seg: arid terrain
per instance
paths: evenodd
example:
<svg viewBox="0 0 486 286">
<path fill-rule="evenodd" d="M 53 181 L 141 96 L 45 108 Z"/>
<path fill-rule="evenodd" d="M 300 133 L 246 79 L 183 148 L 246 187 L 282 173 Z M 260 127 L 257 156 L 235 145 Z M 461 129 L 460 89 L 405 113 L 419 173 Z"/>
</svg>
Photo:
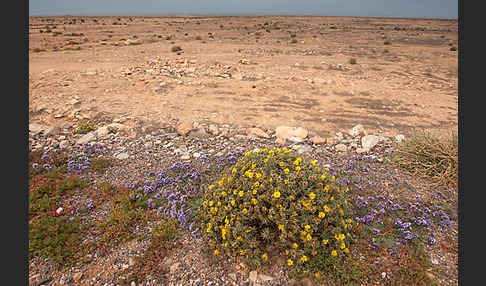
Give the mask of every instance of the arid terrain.
<svg viewBox="0 0 486 286">
<path fill-rule="evenodd" d="M 457 188 L 433 184 L 431 177 L 419 177 L 399 169 L 388 159 L 400 142 L 413 137 L 413 131 L 422 129 L 437 134 L 458 133 L 458 20 L 288 16 L 162 16 L 158 17 L 126 16 L 64 16 L 60 17 L 29 17 L 29 285 L 91 285 L 104 286 L 127 285 L 236 285 L 255 286 L 284 285 L 339 285 L 328 278 L 354 282 L 358 285 L 458 285 Z M 189 211 L 199 212 L 200 196 L 220 177 L 222 171 L 251 149 L 289 147 L 321 168 L 345 176 L 353 201 L 370 202 L 355 215 L 405 219 L 382 231 L 375 229 L 362 237 L 351 252 L 356 272 L 322 275 L 320 282 L 292 277 L 278 253 L 268 258 L 273 263 L 265 269 L 251 269 L 237 258 L 209 255 L 207 243 L 194 229 L 186 227 L 184 214 L 176 218 L 185 222 L 171 242 L 159 243 L 160 225 L 167 220 L 168 202 L 157 209 L 147 203 L 134 207 L 127 188 L 149 184 L 155 173 L 165 180 L 162 188 L 141 198 L 177 197 Z M 407 237 L 387 248 L 375 247 L 374 237 L 388 237 L 407 221 L 415 233 L 424 223 L 394 210 L 397 202 L 409 211 L 419 208 L 434 220 L 423 234 L 424 252 L 415 251 L 417 237 Z M 372 205 L 382 203 L 388 206 L 378 215 Z M 185 193 L 194 188 L 197 195 L 184 202 Z M 131 202 L 124 213 L 117 208 L 125 201 Z M 179 182 L 181 176 L 192 180 Z"/>
<path fill-rule="evenodd" d="M 406 134 L 417 128 L 432 130 L 456 130 L 458 105 L 458 63 L 457 50 L 458 28 L 457 20 L 399 19 L 336 17 L 263 16 L 215 17 L 65 17 L 31 17 L 29 27 L 29 107 L 33 114 L 31 120 L 57 125 L 87 117 L 96 112 L 103 112 L 122 117 L 132 116 L 163 123 L 173 119 L 248 127 L 255 126 L 272 129 L 279 125 L 304 126 L 313 134 L 325 137 L 360 123 L 368 130 L 389 135 L 400 133 Z M 176 53 L 171 50 L 177 45 L 182 49 Z M 48 111 L 38 113 L 39 108 Z"/>
</svg>

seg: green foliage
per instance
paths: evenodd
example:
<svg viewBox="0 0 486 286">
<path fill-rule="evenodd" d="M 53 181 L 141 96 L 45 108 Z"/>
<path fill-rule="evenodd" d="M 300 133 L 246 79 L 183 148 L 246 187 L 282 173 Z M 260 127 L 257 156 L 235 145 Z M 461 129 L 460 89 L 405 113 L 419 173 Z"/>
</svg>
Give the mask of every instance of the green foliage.
<svg viewBox="0 0 486 286">
<path fill-rule="evenodd" d="M 96 130 L 96 126 L 94 124 L 87 122 L 89 123 L 82 123 L 76 126 L 72 131 L 73 134 L 85 134 L 90 132 L 94 130 Z"/>
<path fill-rule="evenodd" d="M 230 171 L 224 172 L 222 178 L 214 185 L 209 186 L 210 191 L 206 193 L 200 210 L 203 236 L 216 255 L 240 256 L 250 264 L 261 265 L 268 262 L 268 249 L 275 247 L 284 254 L 286 263 L 293 272 L 318 271 L 319 264 L 315 264 L 315 257 L 319 255 L 321 260 L 345 256 L 350 252 L 349 247 L 355 240 L 352 233 L 355 226 L 354 221 L 348 217 L 350 204 L 346 200 L 349 189 L 332 175 L 327 168 L 322 171 L 316 166 L 316 161 L 304 162 L 302 158 L 289 150 L 278 148 L 274 150 L 265 149 L 247 152 Z"/>
<path fill-rule="evenodd" d="M 75 264 L 80 257 L 79 246 L 80 248 L 80 236 L 79 219 L 75 218 L 72 222 L 68 217 L 53 217 L 43 212 L 42 214 L 31 219 L 29 223 L 29 252 L 31 256 L 39 256 L 52 259 L 58 267 L 63 266 L 71 266 Z"/>
<path fill-rule="evenodd" d="M 122 242 L 126 241 L 135 237 L 133 230 L 136 225 L 145 224 L 148 219 L 147 215 L 143 209 L 139 208 L 130 208 L 125 205 L 119 205 L 115 203 L 112 210 L 109 214 L 109 220 L 98 223 L 97 227 L 99 232 L 103 233 L 102 238 L 103 242 L 111 246 L 117 245 Z"/>
</svg>

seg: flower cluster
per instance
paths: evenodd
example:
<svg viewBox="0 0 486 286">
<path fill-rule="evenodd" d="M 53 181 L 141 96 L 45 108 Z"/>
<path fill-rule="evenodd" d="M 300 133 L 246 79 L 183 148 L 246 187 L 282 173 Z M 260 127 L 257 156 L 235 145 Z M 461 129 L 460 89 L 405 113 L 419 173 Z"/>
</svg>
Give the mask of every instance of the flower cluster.
<svg viewBox="0 0 486 286">
<path fill-rule="evenodd" d="M 376 195 L 365 198 L 360 196 L 351 199 L 354 205 L 355 221 L 363 224 L 371 237 L 370 241 L 373 248 L 383 247 L 388 248 L 389 254 L 397 253 L 397 247 L 413 242 L 422 242 L 431 244 L 435 243 L 435 238 L 431 235 L 433 228 L 438 225 L 444 227 L 448 227 L 452 224 L 450 218 L 440 205 L 430 206 L 423 203 L 417 197 L 415 201 L 399 202 L 381 195 Z M 386 235 L 382 230 L 388 229 Z"/>
<path fill-rule="evenodd" d="M 67 164 L 67 169 L 72 172 L 76 174 L 80 174 L 81 173 L 90 167 L 92 161 L 92 157 L 96 155 L 104 155 L 104 146 L 100 143 L 96 143 L 94 144 L 86 144 L 82 146 L 78 146 L 71 154 L 70 159 Z"/>
<path fill-rule="evenodd" d="M 165 171 L 155 172 L 151 172 L 147 174 L 146 178 L 125 185 L 129 190 L 129 200 L 137 206 L 147 209 L 153 209 L 159 214 L 178 220 L 181 228 L 190 232 L 196 237 L 198 229 L 190 219 L 191 211 L 187 204 L 188 197 L 197 193 L 200 179 L 200 173 L 188 164 L 180 162 L 176 162 Z"/>
<path fill-rule="evenodd" d="M 347 199 L 349 187 L 328 168 L 320 170 L 315 161 L 307 162 L 287 148 L 265 149 L 260 150 L 256 149 L 248 152 L 222 175 L 220 180 L 209 186 L 200 210 L 202 221 L 201 229 L 204 237 L 213 249 L 215 255 L 241 256 L 251 263 L 265 263 L 268 258 L 267 247 L 276 247 L 285 254 L 288 267 L 305 267 L 311 263 L 315 256 L 328 257 L 343 255 L 350 252 L 349 245 L 355 241 L 353 230 L 357 223 L 349 217 L 350 203 Z"/>
</svg>

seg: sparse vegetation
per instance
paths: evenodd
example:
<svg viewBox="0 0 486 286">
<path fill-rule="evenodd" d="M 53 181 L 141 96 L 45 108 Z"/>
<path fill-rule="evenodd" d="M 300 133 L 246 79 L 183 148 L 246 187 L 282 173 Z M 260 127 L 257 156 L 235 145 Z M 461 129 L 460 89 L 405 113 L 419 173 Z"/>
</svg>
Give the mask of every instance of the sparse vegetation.
<svg viewBox="0 0 486 286">
<path fill-rule="evenodd" d="M 173 46 L 171 49 L 172 52 L 178 52 L 182 51 L 182 48 L 179 46 Z"/>
<path fill-rule="evenodd" d="M 458 181 L 458 139 L 456 134 L 451 134 L 450 138 L 444 137 L 438 137 L 426 131 L 416 131 L 413 136 L 403 142 L 396 150 L 393 157 L 393 161 L 397 166 L 418 176 L 430 179 L 437 184 L 443 184 L 457 189 Z"/>
</svg>

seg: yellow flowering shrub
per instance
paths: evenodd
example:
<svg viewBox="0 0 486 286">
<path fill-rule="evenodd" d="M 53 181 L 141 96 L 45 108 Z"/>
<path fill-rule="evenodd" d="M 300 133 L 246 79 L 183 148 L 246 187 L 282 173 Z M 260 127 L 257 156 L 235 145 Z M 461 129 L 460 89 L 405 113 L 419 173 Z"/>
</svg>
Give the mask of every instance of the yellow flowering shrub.
<svg viewBox="0 0 486 286">
<path fill-rule="evenodd" d="M 259 265 L 268 261 L 268 248 L 276 248 L 285 257 L 286 265 L 291 268 L 309 271 L 316 271 L 312 259 L 331 259 L 349 254 L 349 248 L 354 239 L 352 231 L 356 224 L 350 217 L 350 204 L 346 199 L 349 188 L 337 180 L 327 168 L 320 170 L 315 161 L 306 162 L 297 154 L 287 149 L 277 149 L 250 150 L 217 181 L 212 184 L 204 197 L 201 207 L 203 236 L 209 244 L 215 255 L 242 256 L 250 263 Z"/>
</svg>

